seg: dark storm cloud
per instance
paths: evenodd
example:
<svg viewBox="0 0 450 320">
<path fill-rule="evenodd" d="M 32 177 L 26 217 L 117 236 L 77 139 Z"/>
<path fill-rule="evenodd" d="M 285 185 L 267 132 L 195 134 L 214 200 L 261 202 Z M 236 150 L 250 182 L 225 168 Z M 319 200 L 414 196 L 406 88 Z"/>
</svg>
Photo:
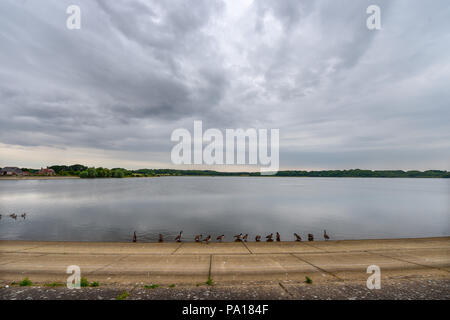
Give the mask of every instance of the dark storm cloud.
<svg viewBox="0 0 450 320">
<path fill-rule="evenodd" d="M 450 4 L 444 0 L 427 3 L 420 1 L 376 1 L 382 10 L 382 31 L 371 31 L 366 28 L 366 9 L 373 1 L 290 0 L 224 1 L 213 0 L 185 1 L 104 1 L 6 1 L 0 2 L 0 113 L 0 144 L 31 147 L 46 146 L 54 148 L 93 148 L 93 153 L 108 150 L 129 152 L 128 160 L 143 159 L 143 154 L 154 152 L 159 162 L 171 150 L 170 134 L 173 129 L 183 127 L 192 130 L 193 119 L 203 120 L 205 127 L 227 128 L 250 127 L 281 129 L 281 165 L 288 167 L 386 167 L 449 168 L 450 133 L 447 129 L 450 95 L 447 87 L 450 82 L 449 31 Z M 80 5 L 82 13 L 82 30 L 67 30 L 65 9 L 71 4 Z"/>
</svg>

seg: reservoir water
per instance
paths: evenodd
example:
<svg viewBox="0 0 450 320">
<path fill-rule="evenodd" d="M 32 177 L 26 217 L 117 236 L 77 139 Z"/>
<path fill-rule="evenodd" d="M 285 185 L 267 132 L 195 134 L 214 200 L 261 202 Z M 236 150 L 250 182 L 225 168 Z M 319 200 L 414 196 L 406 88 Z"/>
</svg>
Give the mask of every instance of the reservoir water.
<svg viewBox="0 0 450 320">
<path fill-rule="evenodd" d="M 153 178 L 38 180 L 0 180 L 0 240 L 82 241 L 131 241 L 133 232 L 137 233 L 138 241 L 157 241 L 159 232 L 170 242 L 182 229 L 184 241 L 192 241 L 195 234 L 212 235 L 214 240 L 217 235 L 225 234 L 225 241 L 232 241 L 232 236 L 241 233 L 249 233 L 249 239 L 253 241 L 256 234 L 264 235 L 280 232 L 282 240 L 294 240 L 293 233 L 298 232 L 304 240 L 310 232 L 317 240 L 321 240 L 325 228 L 332 239 L 359 239 L 450 236 L 450 179 L 327 178 L 231 177 L 159 177 Z M 27 213 L 26 219 L 7 217 L 11 213 L 20 214 Z"/>
</svg>

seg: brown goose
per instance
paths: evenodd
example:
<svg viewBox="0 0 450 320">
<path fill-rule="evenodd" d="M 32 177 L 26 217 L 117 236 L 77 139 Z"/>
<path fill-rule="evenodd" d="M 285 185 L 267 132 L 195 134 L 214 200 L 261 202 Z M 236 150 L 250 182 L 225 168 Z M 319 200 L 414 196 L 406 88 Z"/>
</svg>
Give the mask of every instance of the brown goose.
<svg viewBox="0 0 450 320">
<path fill-rule="evenodd" d="M 256 235 L 255 240 L 256 242 L 260 242 L 261 240 L 261 235 Z"/>
<path fill-rule="evenodd" d="M 326 232 L 326 230 L 324 230 L 324 238 L 325 240 L 329 240 L 330 238 Z"/>
<path fill-rule="evenodd" d="M 313 234 L 308 234 L 308 241 L 314 241 L 314 237 Z"/>
<path fill-rule="evenodd" d="M 201 240 L 204 241 L 207 245 L 211 239 L 211 235 L 208 235 L 205 239 Z"/>
<path fill-rule="evenodd" d="M 301 239 L 300 235 L 299 235 L 296 233 L 294 233 L 294 235 L 296 239 L 295 241 L 301 241 Z"/>
<path fill-rule="evenodd" d="M 200 242 L 202 237 L 201 233 L 200 235 L 196 235 L 195 238 L 194 237 L 195 242 Z"/>
<path fill-rule="evenodd" d="M 241 241 L 242 241 L 242 235 L 244 234 L 240 233 L 239 235 L 236 235 L 233 237 L 237 239 L 235 239 L 236 242 Z"/>
<path fill-rule="evenodd" d="M 9 215 L 10 217 L 16 220 L 17 219 L 17 215 L 14 213 L 13 213 Z"/>
<path fill-rule="evenodd" d="M 276 241 L 279 242 L 281 241 L 280 235 L 277 231 L 276 236 Z"/>
<path fill-rule="evenodd" d="M 243 237 L 243 241 L 247 242 L 248 236 L 248 234 L 245 234 Z"/>
<path fill-rule="evenodd" d="M 221 243 L 224 237 L 224 235 L 221 235 L 216 238 L 216 240 L 220 241 Z"/>
<path fill-rule="evenodd" d="M 161 243 L 165 240 L 163 240 L 163 235 L 161 234 L 159 234 L 159 238 L 158 242 Z"/>
<path fill-rule="evenodd" d="M 181 242 L 182 232 L 184 231 L 180 231 L 179 235 L 175 238 L 176 243 L 177 242 Z"/>
<path fill-rule="evenodd" d="M 273 240 L 273 233 L 271 233 L 271 234 L 266 236 L 267 242 L 272 242 Z"/>
<path fill-rule="evenodd" d="M 135 230 L 134 232 L 133 238 L 132 242 L 137 242 L 137 238 Z"/>
</svg>

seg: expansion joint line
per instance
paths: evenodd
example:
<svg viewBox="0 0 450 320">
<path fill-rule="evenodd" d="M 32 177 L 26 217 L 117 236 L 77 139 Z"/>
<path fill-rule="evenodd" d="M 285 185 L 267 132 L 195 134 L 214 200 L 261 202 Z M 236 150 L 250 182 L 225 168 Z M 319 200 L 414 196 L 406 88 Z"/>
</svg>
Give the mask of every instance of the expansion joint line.
<svg viewBox="0 0 450 320">
<path fill-rule="evenodd" d="M 211 277 L 211 275 L 212 263 L 213 255 L 210 255 L 210 261 L 209 268 L 208 277 L 208 281 Z"/>
<path fill-rule="evenodd" d="M 121 257 L 106 265 L 100 267 L 87 273 L 88 274 L 90 275 L 95 273 L 96 272 L 100 270 L 108 267 L 114 264 L 115 263 L 119 262 L 124 259 L 130 256 L 131 255 L 125 255 Z"/>
<path fill-rule="evenodd" d="M 254 254 L 253 253 L 248 247 L 247 245 L 243 240 L 242 243 L 249 252 L 250 254 Z"/>
<path fill-rule="evenodd" d="M 448 273 L 450 273 L 448 270 L 442 268 L 429 265 L 425 265 L 418 263 L 406 260 L 388 255 L 384 255 L 377 252 L 368 251 L 364 251 L 373 255 L 376 255 L 395 260 L 407 263 L 412 264 L 425 268 L 438 269 L 436 270 L 444 271 Z"/>
<path fill-rule="evenodd" d="M 290 293 L 284 285 L 280 282 L 279 281 L 279 285 L 289 296 L 293 297 L 293 294 Z"/>
<path fill-rule="evenodd" d="M 291 253 L 289 254 L 301 261 L 308 264 L 321 271 L 324 273 L 328 274 L 334 277 L 340 281 L 345 281 L 333 273 L 329 271 L 323 269 L 311 263 L 306 260 L 303 259 Z"/>
<path fill-rule="evenodd" d="M 171 253 L 171 255 L 175 254 L 181 247 L 184 243 L 185 242 L 181 242 L 179 246 Z"/>
</svg>

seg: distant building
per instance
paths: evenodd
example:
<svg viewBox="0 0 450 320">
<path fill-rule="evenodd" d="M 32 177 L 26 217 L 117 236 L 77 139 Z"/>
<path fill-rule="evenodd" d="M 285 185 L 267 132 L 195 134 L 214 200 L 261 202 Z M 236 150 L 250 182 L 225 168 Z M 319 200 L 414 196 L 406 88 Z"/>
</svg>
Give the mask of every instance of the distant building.
<svg viewBox="0 0 450 320">
<path fill-rule="evenodd" d="M 0 170 L 0 175 L 3 176 L 20 176 L 24 175 L 23 171 L 17 167 L 5 167 Z"/>
<path fill-rule="evenodd" d="M 52 176 L 56 175 L 55 171 L 53 169 L 47 168 L 41 168 L 41 170 L 37 173 L 40 175 Z"/>
</svg>

